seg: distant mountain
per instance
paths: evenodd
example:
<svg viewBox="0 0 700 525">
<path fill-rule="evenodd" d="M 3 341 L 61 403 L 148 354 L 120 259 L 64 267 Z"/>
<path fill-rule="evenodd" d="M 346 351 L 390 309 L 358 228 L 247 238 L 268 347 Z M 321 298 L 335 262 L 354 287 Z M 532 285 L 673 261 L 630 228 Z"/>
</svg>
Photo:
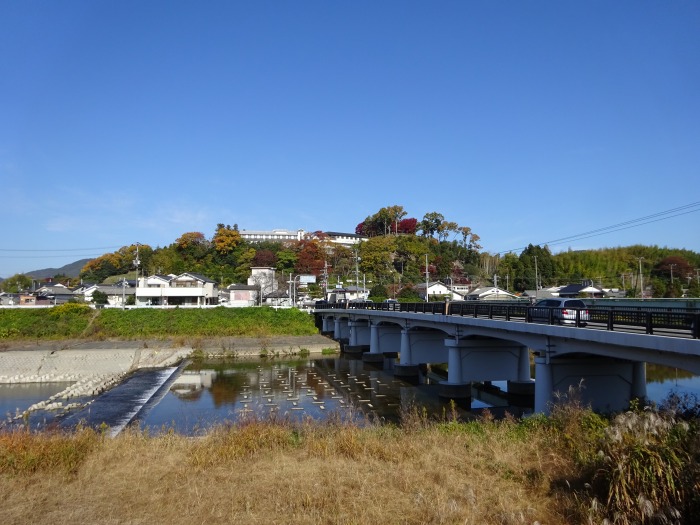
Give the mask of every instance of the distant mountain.
<svg viewBox="0 0 700 525">
<path fill-rule="evenodd" d="M 62 274 L 68 277 L 78 277 L 80 272 L 87 262 L 93 259 L 82 259 L 58 268 L 48 268 L 31 271 L 25 274 L 35 279 L 43 279 L 48 277 L 52 277 L 56 275 Z"/>
</svg>

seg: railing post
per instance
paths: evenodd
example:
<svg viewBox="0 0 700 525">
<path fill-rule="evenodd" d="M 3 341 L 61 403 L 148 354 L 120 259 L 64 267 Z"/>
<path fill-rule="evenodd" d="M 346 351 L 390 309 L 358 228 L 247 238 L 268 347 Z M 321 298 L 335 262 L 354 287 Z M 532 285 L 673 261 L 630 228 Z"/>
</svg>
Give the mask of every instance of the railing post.
<svg viewBox="0 0 700 525">
<path fill-rule="evenodd" d="M 652 312 L 647 311 L 645 314 L 645 319 L 646 333 L 650 335 L 653 335 L 653 333 Z"/>
<path fill-rule="evenodd" d="M 613 331 L 614 329 L 613 321 L 614 319 L 614 310 L 609 310 L 607 313 L 607 330 L 609 331 Z"/>
</svg>

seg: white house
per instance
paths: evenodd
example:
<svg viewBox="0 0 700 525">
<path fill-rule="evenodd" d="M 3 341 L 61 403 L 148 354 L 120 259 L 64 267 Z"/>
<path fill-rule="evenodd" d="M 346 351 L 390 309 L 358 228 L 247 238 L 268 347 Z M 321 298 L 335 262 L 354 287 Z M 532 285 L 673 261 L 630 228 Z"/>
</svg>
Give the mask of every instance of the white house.
<svg viewBox="0 0 700 525">
<path fill-rule="evenodd" d="M 145 278 L 139 278 L 136 290 L 136 306 L 158 305 L 169 306 L 201 306 L 218 304 L 218 288 L 216 282 L 202 275 L 187 272 L 176 276 L 170 276 L 156 275 Z"/>
<path fill-rule="evenodd" d="M 135 295 L 136 291 L 135 287 L 94 284 L 84 288 L 82 293 L 86 302 L 94 302 L 93 293 L 99 291 L 106 294 L 108 303 L 111 306 L 120 307 L 125 305 L 129 297 L 133 297 Z"/>
<path fill-rule="evenodd" d="M 428 283 L 428 298 L 432 297 L 434 299 L 438 297 L 442 298 L 447 297 L 451 300 L 462 300 L 463 296 L 455 291 L 450 289 L 447 285 L 439 281 L 437 281 Z M 426 283 L 419 283 L 414 285 L 414 289 L 425 301 L 426 297 Z"/>
<path fill-rule="evenodd" d="M 278 287 L 276 282 L 275 269 L 271 267 L 251 267 L 251 275 L 247 281 L 247 285 L 257 287 L 261 292 L 263 297 L 268 294 L 276 291 Z"/>
</svg>

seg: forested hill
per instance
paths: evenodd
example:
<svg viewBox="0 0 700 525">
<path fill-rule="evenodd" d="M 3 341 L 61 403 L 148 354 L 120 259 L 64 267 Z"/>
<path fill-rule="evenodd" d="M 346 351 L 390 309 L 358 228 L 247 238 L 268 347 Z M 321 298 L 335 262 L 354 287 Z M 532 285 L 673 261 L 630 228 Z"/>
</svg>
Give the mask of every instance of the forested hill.
<svg viewBox="0 0 700 525">
<path fill-rule="evenodd" d="M 41 270 L 41 276 L 74 275 L 73 267 L 83 264 L 79 276 L 83 281 L 99 283 L 125 276 L 132 279 L 137 275 L 162 274 L 198 273 L 217 281 L 222 288 L 233 283 L 247 283 L 253 266 L 275 268 L 279 288 L 287 289 L 289 279 L 304 275 L 317 276 L 317 286 L 310 286 L 312 295 L 319 296 L 323 293 L 318 283 L 327 282 L 329 289 L 341 286 L 366 286 L 374 297 L 415 297 L 413 286 L 429 280 L 473 287 L 495 285 L 516 293 L 534 289 L 536 276 L 540 287 L 591 281 L 601 288 L 618 288 L 637 293 L 642 280 L 646 291 L 658 297 L 700 296 L 700 254 L 690 250 L 640 245 L 554 253 L 546 246 L 530 245 L 520 253 L 492 254 L 482 251 L 481 238 L 470 228 L 445 219 L 439 212 L 426 213 L 422 220 L 409 217 L 401 206 L 389 206 L 368 217 L 356 226 L 355 233 L 366 239 L 352 248 L 337 243 L 327 234 L 318 230 L 297 241 L 252 243 L 243 239 L 237 226 L 218 224 L 211 238 L 200 232 L 185 232 L 168 246 L 153 249 L 147 245 L 130 245 L 88 261 L 80 261 L 62 268 Z M 0 285 L 6 289 L 27 289 L 32 280 L 25 276 L 13 276 Z M 36 278 L 40 272 L 31 272 Z"/>
</svg>

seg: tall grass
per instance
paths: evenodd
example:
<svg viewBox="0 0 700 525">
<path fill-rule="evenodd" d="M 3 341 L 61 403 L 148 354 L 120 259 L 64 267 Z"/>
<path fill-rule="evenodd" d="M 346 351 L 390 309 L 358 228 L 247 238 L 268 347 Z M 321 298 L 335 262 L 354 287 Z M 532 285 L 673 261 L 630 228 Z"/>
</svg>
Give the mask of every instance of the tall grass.
<svg viewBox="0 0 700 525">
<path fill-rule="evenodd" d="M 0 432 L 0 474 L 13 476 L 43 473 L 50 475 L 59 475 L 69 473 L 75 473 L 92 451 L 99 445 L 100 437 L 94 431 L 87 429 L 81 429 L 73 433 L 63 433 L 55 432 L 35 433 L 19 430 Z"/>
<path fill-rule="evenodd" d="M 400 425 L 358 424 L 336 415 L 325 422 L 249 418 L 228 426 L 218 426 L 195 440 L 167 430 L 155 436 L 132 429 L 112 439 L 84 429 L 72 435 L 19 432 L 0 435 L 0 495 L 5 523 L 202 523 L 394 523 L 567 524 L 580 523 L 700 523 L 699 435 L 697 421 L 681 421 L 676 415 L 648 409 L 628 411 L 610 420 L 595 415 L 572 396 L 567 403 L 557 405 L 549 417 L 539 415 L 521 420 L 509 417 L 497 421 L 486 412 L 481 419 L 464 423 L 449 415 L 436 421 L 421 411 L 407 408 Z"/>
</svg>

